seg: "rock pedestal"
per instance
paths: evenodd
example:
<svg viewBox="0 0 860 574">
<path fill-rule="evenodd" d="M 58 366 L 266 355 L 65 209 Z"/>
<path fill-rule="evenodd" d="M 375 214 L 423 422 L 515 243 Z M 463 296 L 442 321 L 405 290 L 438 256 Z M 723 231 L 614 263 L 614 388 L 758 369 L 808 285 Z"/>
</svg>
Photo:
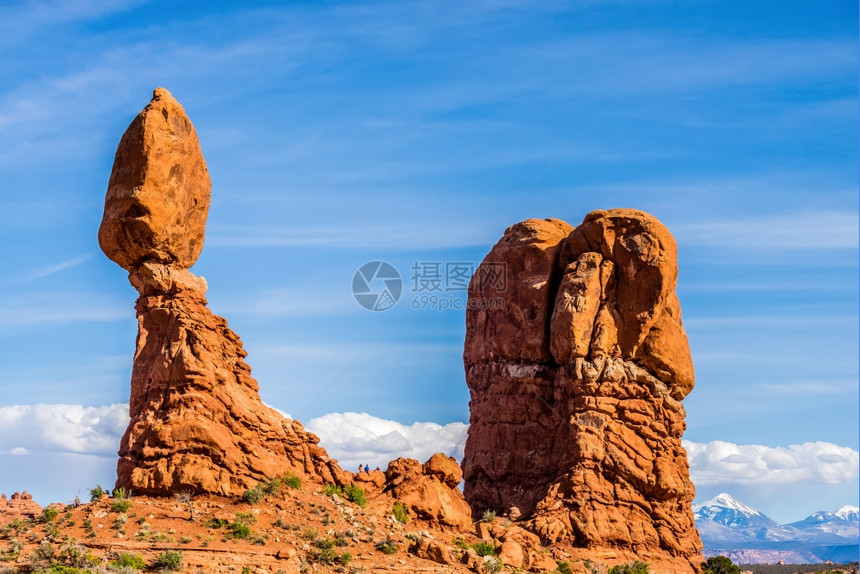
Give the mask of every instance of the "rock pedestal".
<svg viewBox="0 0 860 574">
<path fill-rule="evenodd" d="M 159 88 L 148 106 L 133 121 L 119 143 L 108 188 L 99 239 L 103 252 L 129 272 L 130 281 L 139 294 L 136 307 L 139 328 L 131 382 L 130 424 L 121 441 L 116 485 L 143 494 L 162 495 L 185 491 L 226 495 L 240 493 L 263 479 L 291 472 L 311 481 L 346 484 L 350 479 L 318 444 L 317 437 L 262 403 L 239 337 L 227 325 L 226 320 L 210 313 L 205 299 L 206 281 L 187 270 L 197 259 L 202 249 L 211 184 L 196 134 L 183 109 L 167 90 Z"/>
<path fill-rule="evenodd" d="M 694 373 L 675 289 L 677 274 L 677 246 L 669 231 L 653 217 L 640 211 L 617 209 L 591 212 L 576 229 L 558 220 L 527 220 L 508 229 L 477 270 L 470 286 L 464 361 L 471 398 L 471 421 L 463 465 L 466 497 L 476 517 L 488 508 L 504 514 L 515 506 L 528 527 L 547 543 L 564 543 L 576 547 L 644 558 L 684 572 L 699 569 L 702 545 L 694 523 L 691 505 L 694 495 L 685 451 L 681 445 L 685 415 L 681 400 L 693 389 Z M 491 305 L 480 300 L 504 302 Z"/>
</svg>

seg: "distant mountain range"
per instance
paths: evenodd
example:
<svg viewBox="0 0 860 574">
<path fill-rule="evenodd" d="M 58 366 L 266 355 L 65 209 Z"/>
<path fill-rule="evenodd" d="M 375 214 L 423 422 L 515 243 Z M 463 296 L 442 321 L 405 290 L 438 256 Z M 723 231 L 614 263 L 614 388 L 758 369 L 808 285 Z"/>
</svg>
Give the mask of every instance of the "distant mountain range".
<svg viewBox="0 0 860 574">
<path fill-rule="evenodd" d="M 855 506 L 845 506 L 834 512 L 819 511 L 800 521 L 782 525 L 751 507 L 724 493 L 706 502 L 693 506 L 697 527 L 703 540 L 705 556 L 726 555 L 736 563 L 746 564 L 783 562 L 788 563 L 823 563 L 828 560 L 837 563 L 857 561 L 860 553 L 860 509 Z"/>
</svg>

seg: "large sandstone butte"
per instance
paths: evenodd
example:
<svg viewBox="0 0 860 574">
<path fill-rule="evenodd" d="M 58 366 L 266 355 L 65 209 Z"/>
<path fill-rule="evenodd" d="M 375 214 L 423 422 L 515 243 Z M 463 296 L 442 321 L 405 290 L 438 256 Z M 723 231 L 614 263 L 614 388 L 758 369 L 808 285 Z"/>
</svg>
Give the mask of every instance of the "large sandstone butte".
<svg viewBox="0 0 860 574">
<path fill-rule="evenodd" d="M 529 527 L 547 543 L 564 543 L 589 550 L 602 557 L 640 557 L 667 571 L 699 570 L 702 547 L 690 506 L 695 495 L 681 438 L 685 427 L 685 411 L 680 401 L 693 389 L 694 373 L 675 288 L 677 275 L 677 245 L 668 230 L 651 215 L 627 208 L 591 212 L 576 229 L 557 219 L 530 220 L 511 226 L 482 262 L 470 284 L 464 363 L 471 396 L 471 421 L 463 465 L 466 498 L 476 515 L 487 509 L 521 515 Z"/>
<path fill-rule="evenodd" d="M 131 382 L 130 423 L 121 441 L 117 486 L 143 494 L 161 495 L 185 491 L 226 495 L 243 491 L 269 476 L 282 476 L 289 471 L 312 481 L 345 484 L 351 478 L 325 452 L 316 436 L 304 430 L 298 421 L 289 420 L 262 403 L 239 337 L 228 328 L 226 320 L 211 313 L 205 300 L 206 281 L 188 271 L 201 253 L 212 185 L 195 131 L 182 106 L 165 89 L 157 88 L 149 105 L 134 119 L 120 141 L 109 182 L 99 240 L 106 255 L 129 272 L 129 280 L 139 293 L 136 308 L 139 328 Z"/>
</svg>

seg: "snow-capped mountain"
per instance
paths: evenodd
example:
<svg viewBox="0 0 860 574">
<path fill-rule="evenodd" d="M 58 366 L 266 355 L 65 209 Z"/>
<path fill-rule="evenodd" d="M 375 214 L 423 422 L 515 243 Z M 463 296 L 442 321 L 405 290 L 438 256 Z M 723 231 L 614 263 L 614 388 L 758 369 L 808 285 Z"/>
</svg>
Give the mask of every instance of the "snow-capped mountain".
<svg viewBox="0 0 860 574">
<path fill-rule="evenodd" d="M 860 534 L 860 508 L 853 506 L 844 506 L 834 512 L 821 511 L 813 514 L 803 520 L 788 524 L 788 526 L 801 530 L 816 538 L 826 539 L 832 534 L 840 537 L 856 539 Z"/>
<path fill-rule="evenodd" d="M 693 506 L 694 515 L 702 537 L 714 540 L 730 540 L 734 541 L 749 540 L 776 542 L 797 539 L 797 531 L 791 527 L 782 526 L 770 518 L 749 506 L 735 499 L 728 494 L 722 493 L 710 500 Z M 708 521 L 724 528 L 709 527 Z"/>
<path fill-rule="evenodd" d="M 740 563 L 784 561 L 788 563 L 856 560 L 860 538 L 860 514 L 857 507 L 845 506 L 834 512 L 817 512 L 803 520 L 789 524 L 781 525 L 755 509 L 724 493 L 705 502 L 693 505 L 696 524 L 702 538 L 706 556 L 723 554 Z"/>
</svg>

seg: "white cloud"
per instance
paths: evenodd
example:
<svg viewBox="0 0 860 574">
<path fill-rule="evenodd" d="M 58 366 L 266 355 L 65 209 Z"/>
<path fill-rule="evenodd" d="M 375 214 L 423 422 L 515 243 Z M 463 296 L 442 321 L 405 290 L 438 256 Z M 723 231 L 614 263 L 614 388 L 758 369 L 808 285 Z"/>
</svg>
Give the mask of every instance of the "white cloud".
<svg viewBox="0 0 860 574">
<path fill-rule="evenodd" d="M 62 452 L 114 456 L 119 448 L 120 439 L 129 422 L 128 404 L 116 404 L 107 406 L 91 407 L 63 404 L 38 404 L 0 407 L 0 453 L 23 455 L 35 452 Z"/>
<path fill-rule="evenodd" d="M 857 480 L 860 463 L 860 453 L 854 449 L 826 442 L 810 442 L 782 447 L 771 447 L 760 445 L 741 445 L 720 441 L 701 443 L 682 441 L 687 451 L 692 481 L 698 486 L 718 484 L 777 485 L 796 483 L 823 483 L 834 484 Z"/>
<path fill-rule="evenodd" d="M 434 453 L 441 452 L 454 457 L 458 462 L 462 459 L 468 427 L 465 423 L 455 422 L 443 426 L 432 422 L 418 422 L 408 425 L 376 417 L 366 413 L 347 412 L 343 413 L 332 413 L 310 420 L 305 427 L 320 437 L 321 443 L 333 458 L 337 459 L 343 468 L 351 470 L 361 464 L 384 469 L 391 460 L 400 457 L 409 457 L 424 462 Z"/>
</svg>

